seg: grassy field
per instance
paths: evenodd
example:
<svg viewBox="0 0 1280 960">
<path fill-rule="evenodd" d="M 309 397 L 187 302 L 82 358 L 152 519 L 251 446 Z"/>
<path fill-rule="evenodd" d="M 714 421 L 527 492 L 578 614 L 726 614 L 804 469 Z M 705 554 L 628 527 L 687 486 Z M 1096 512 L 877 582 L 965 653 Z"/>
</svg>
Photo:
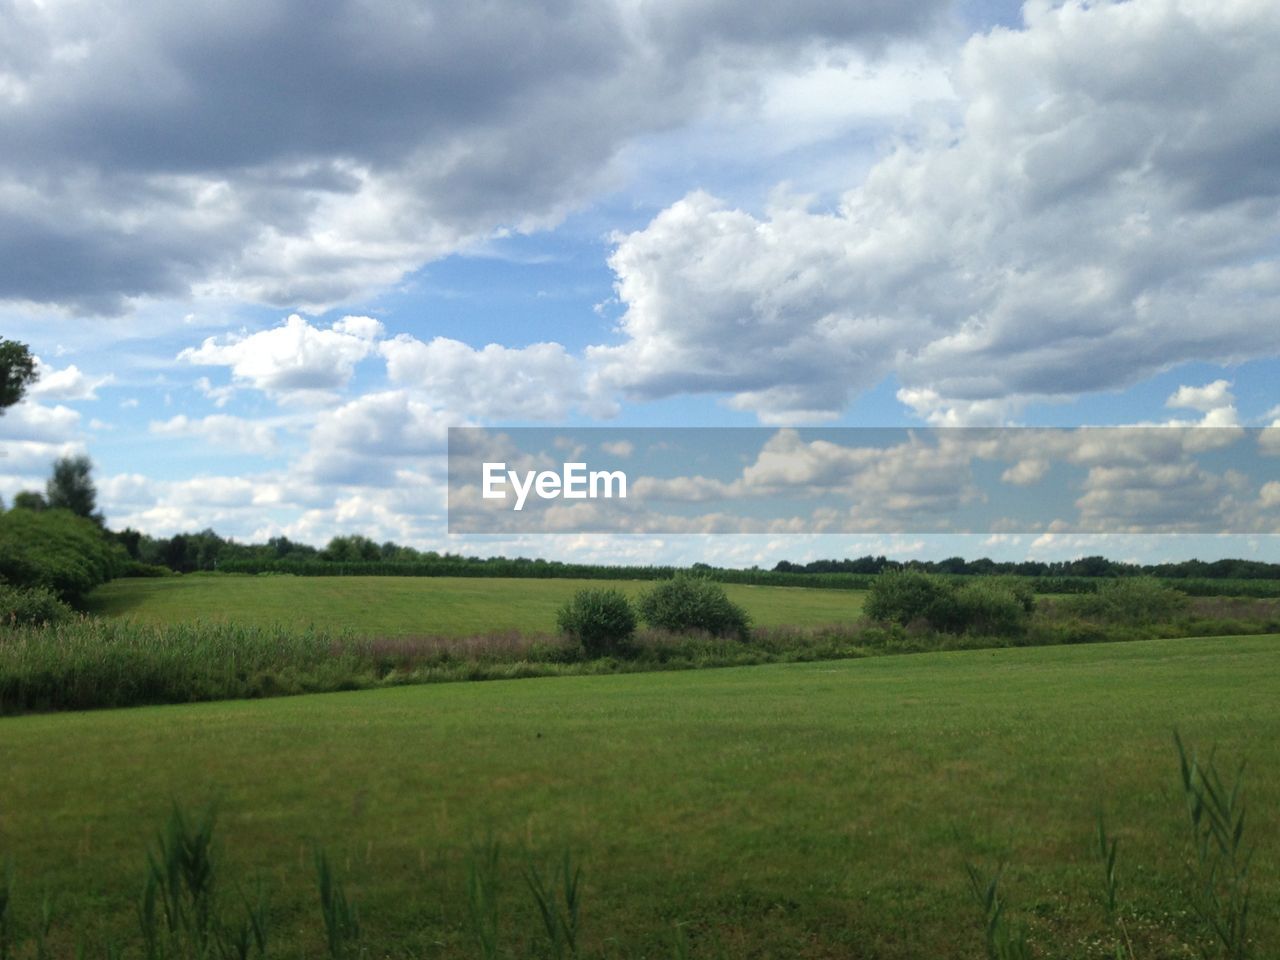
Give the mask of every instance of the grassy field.
<svg viewBox="0 0 1280 960">
<path fill-rule="evenodd" d="M 198 619 L 258 625 L 317 626 L 379 636 L 467 636 L 515 630 L 532 633 L 554 633 L 556 612 L 578 589 L 615 587 L 633 596 L 653 586 L 652 582 L 450 578 L 245 576 L 239 575 L 199 575 L 173 578 L 116 580 L 98 589 L 90 598 L 89 611 L 108 616 L 130 616 L 144 623 L 173 623 Z M 797 588 L 726 585 L 728 596 L 746 608 L 757 626 L 820 626 L 858 618 L 864 592 Z"/>
<path fill-rule="evenodd" d="M 55 908 L 54 946 L 71 951 L 61 924 L 87 928 L 93 943 L 130 933 L 146 847 L 174 799 L 193 808 L 217 798 L 225 873 L 251 886 L 258 876 L 272 889 L 279 956 L 322 954 L 311 869 L 311 844 L 324 843 L 360 906 L 373 957 L 476 957 L 465 935 L 465 861 L 471 844 L 491 834 L 505 845 L 502 923 L 514 956 L 527 955 L 519 937 L 534 924 L 520 867 L 526 852 L 545 861 L 569 847 L 586 870 L 583 924 L 587 956 L 669 957 L 672 925 L 682 923 L 696 957 L 971 958 L 983 954 L 978 918 L 965 884 L 965 860 L 993 871 L 1002 861 L 1010 914 L 1029 923 L 1038 957 L 1099 958 L 1106 954 L 1092 835 L 1100 804 L 1120 842 L 1120 902 L 1138 958 L 1188 958 L 1193 927 L 1181 889 L 1187 833 L 1171 729 L 1230 764 L 1246 758 L 1249 835 L 1256 841 L 1254 930 L 1260 944 L 1280 944 L 1280 710 L 1280 636 L 964 652 L 678 673 L 480 683 L 0 720 L 0 853 L 14 860 L 14 905 L 19 925 L 31 926 L 45 892 Z"/>
</svg>

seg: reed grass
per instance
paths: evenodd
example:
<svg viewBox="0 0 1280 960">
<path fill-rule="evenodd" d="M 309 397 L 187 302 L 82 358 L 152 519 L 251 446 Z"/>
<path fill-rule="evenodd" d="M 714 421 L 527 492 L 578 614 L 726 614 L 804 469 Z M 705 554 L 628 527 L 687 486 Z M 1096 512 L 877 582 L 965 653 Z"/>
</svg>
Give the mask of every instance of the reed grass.
<svg viewBox="0 0 1280 960">
<path fill-rule="evenodd" d="M 1280 601 L 1198 597 L 1176 620 L 1139 626 L 1084 621 L 1053 601 L 1043 602 L 1025 633 L 1014 637 L 940 633 L 921 626 L 883 626 L 861 619 L 819 626 L 771 625 L 754 628 L 746 642 L 695 632 L 639 631 L 623 653 L 592 657 L 568 637 L 500 629 L 468 636 L 365 636 L 353 632 L 207 621 L 154 624 L 123 618 L 82 617 L 53 625 L 0 627 L 0 715 L 268 697 L 426 683 L 621 673 L 850 659 L 887 654 L 1087 643 L 1192 636 L 1250 635 L 1280 631 Z"/>
</svg>

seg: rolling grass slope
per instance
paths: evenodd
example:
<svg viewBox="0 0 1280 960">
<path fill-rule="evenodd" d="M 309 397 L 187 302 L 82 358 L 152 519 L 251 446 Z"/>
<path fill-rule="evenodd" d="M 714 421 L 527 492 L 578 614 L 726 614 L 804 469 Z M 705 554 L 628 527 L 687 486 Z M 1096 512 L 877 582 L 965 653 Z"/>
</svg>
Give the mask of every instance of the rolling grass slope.
<svg viewBox="0 0 1280 960">
<path fill-rule="evenodd" d="M 360 906 L 374 956 L 475 957 L 465 934 L 465 860 L 470 844 L 490 834 L 504 844 L 503 928 L 512 939 L 535 926 L 516 851 L 527 850 L 545 862 L 570 847 L 585 870 L 584 942 L 589 956 L 669 956 L 671 925 L 682 922 L 695 956 L 776 957 L 973 958 L 984 952 L 963 869 L 966 859 L 992 871 L 1002 862 L 1009 913 L 1028 922 L 1040 957 L 1101 958 L 1100 870 L 1093 856 L 1093 829 L 1100 804 L 1120 842 L 1120 899 L 1139 958 L 1190 957 L 1191 919 L 1180 893 L 1187 826 L 1170 730 L 1204 750 L 1215 743 L 1225 767 L 1246 758 L 1250 837 L 1256 840 L 1254 932 L 1260 944 L 1280 944 L 1280 636 L 963 652 L 678 673 L 464 684 L 0 720 L 4 799 L 0 815 L 0 857 L 13 856 L 17 921 L 30 925 L 47 890 L 62 924 L 84 927 L 96 941 L 130 934 L 146 845 L 175 799 L 193 809 L 216 797 L 227 875 L 272 887 L 277 947 L 297 940 L 283 955 L 321 955 L 311 864 L 312 843 L 322 842 Z"/>
<path fill-rule="evenodd" d="M 90 598 L 90 612 L 108 616 L 130 616 L 141 622 L 165 624 L 199 619 L 254 625 L 316 626 L 378 636 L 467 636 L 517 631 L 532 633 L 554 633 L 556 610 L 579 589 L 616 587 L 633 596 L 651 587 L 653 582 L 447 578 L 349 577 L 308 578 L 285 576 L 195 575 L 175 578 L 116 580 L 98 589 Z M 726 585 L 728 595 L 747 609 L 756 625 L 819 626 L 858 618 L 864 592 L 739 585 Z"/>
</svg>

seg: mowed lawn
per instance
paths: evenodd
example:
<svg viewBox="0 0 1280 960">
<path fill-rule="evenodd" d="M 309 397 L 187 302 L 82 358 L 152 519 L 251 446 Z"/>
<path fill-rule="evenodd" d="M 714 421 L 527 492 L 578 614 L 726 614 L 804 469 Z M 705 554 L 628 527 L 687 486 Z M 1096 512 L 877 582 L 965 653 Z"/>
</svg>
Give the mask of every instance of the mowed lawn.
<svg viewBox="0 0 1280 960">
<path fill-rule="evenodd" d="M 1107 957 L 1093 832 L 1100 806 L 1119 841 L 1120 902 L 1138 958 L 1187 957 L 1192 923 L 1181 891 L 1187 831 L 1171 730 L 1205 751 L 1215 744 L 1224 769 L 1247 760 L 1248 836 L 1255 842 L 1253 927 L 1264 958 L 1280 943 L 1280 636 L 965 652 L 676 673 L 490 682 L 0 720 L 0 855 L 12 855 L 18 923 L 32 923 L 45 892 L 64 921 L 85 925 L 93 942 L 131 932 L 145 849 L 174 798 L 190 807 L 217 799 L 225 880 L 271 887 L 279 956 L 321 956 L 319 914 L 311 881 L 312 844 L 325 845 L 360 905 L 373 956 L 477 957 L 465 933 L 466 858 L 471 844 L 490 835 L 503 844 L 502 935 L 516 957 L 535 921 L 520 868 L 529 854 L 547 863 L 568 847 L 585 870 L 583 938 L 587 956 L 667 957 L 673 925 L 681 924 L 697 957 L 972 958 L 983 954 L 978 918 L 966 886 L 965 861 L 993 872 L 1001 862 L 1010 918 L 1027 921 L 1041 958 Z"/>
<path fill-rule="evenodd" d="M 260 625 L 314 626 L 378 636 L 466 636 L 507 632 L 550 633 L 556 630 L 556 611 L 581 588 L 615 588 L 634 596 L 653 586 L 653 582 L 539 579 L 198 575 L 157 579 L 122 579 L 101 586 L 90 598 L 90 611 L 108 616 L 129 616 L 146 623 L 168 623 L 198 619 Z M 728 584 L 725 592 L 751 614 L 754 624 L 762 626 L 819 626 L 858 619 L 865 593 L 857 591 L 739 585 Z"/>
</svg>

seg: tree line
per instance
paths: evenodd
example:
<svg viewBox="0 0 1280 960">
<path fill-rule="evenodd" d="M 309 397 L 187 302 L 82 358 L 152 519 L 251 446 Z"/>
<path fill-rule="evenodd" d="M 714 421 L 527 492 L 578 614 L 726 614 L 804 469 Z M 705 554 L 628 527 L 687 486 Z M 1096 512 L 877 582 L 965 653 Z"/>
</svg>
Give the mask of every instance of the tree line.
<svg viewBox="0 0 1280 960">
<path fill-rule="evenodd" d="M 261 543 L 242 543 L 209 529 L 158 537 L 132 529 L 110 530 L 98 508 L 91 461 L 85 455 L 57 459 L 43 491 L 21 491 L 8 511 L 0 504 L 0 590 L 42 590 L 62 600 L 77 603 L 95 586 L 115 576 L 216 571 L 253 574 L 274 573 L 310 576 L 371 575 L 660 580 L 673 577 L 683 568 L 672 565 L 629 566 L 575 563 L 523 557 L 479 557 L 425 550 L 355 534 L 332 537 L 323 548 L 278 536 Z M 1147 576 L 1177 581 L 1187 593 L 1219 593 L 1232 581 L 1232 593 L 1280 596 L 1280 579 L 1280 564 L 1238 559 L 1139 565 L 1093 556 L 1064 561 L 997 562 L 989 558 L 899 561 L 872 555 L 797 563 L 783 560 L 770 569 L 719 568 L 700 562 L 691 568 L 721 582 L 864 590 L 885 571 L 908 570 L 954 577 L 1008 575 L 1033 579 L 1037 592 L 1090 593 L 1100 579 Z M 20 401 L 39 373 L 26 345 L 0 339 L 0 412 Z M 1256 582 L 1256 589 L 1238 587 L 1243 580 Z"/>
<path fill-rule="evenodd" d="M 985 557 L 972 560 L 957 556 L 937 561 L 921 560 L 897 561 L 881 556 L 869 555 L 857 558 L 826 559 L 803 563 L 782 560 L 773 567 L 774 572 L 785 573 L 875 575 L 886 571 L 905 570 L 961 576 L 1008 575 L 1029 577 L 1107 578 L 1149 576 L 1170 579 L 1280 580 L 1280 564 L 1234 558 L 1209 562 L 1193 559 L 1174 563 L 1140 564 L 1116 561 L 1097 555 L 1062 561 L 995 561 Z"/>
</svg>

